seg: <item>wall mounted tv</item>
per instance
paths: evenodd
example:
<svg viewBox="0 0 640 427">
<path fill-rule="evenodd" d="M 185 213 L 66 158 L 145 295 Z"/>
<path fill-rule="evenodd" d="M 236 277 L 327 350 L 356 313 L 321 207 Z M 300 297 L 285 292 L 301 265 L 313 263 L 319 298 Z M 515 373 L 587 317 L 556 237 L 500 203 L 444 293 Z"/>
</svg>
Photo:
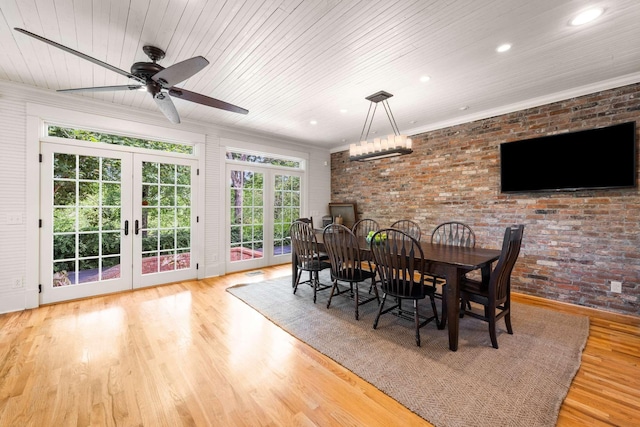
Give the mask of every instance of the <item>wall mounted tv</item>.
<svg viewBox="0 0 640 427">
<path fill-rule="evenodd" d="M 504 143 L 500 145 L 500 166 L 501 192 L 506 193 L 514 193 L 540 191 L 574 191 L 588 189 L 597 189 L 635 187 L 637 183 L 636 170 L 636 128 L 635 121 L 606 127 Z"/>
</svg>

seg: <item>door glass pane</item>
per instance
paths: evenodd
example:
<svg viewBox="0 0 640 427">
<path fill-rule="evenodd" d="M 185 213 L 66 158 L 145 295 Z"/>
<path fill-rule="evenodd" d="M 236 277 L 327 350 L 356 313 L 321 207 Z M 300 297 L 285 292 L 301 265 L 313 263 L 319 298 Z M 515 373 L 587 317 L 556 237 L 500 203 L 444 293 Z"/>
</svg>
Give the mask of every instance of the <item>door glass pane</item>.
<svg viewBox="0 0 640 427">
<path fill-rule="evenodd" d="M 297 176 L 280 174 L 275 176 L 274 199 L 274 214 L 273 237 L 274 246 L 273 249 L 273 255 L 281 255 L 291 253 L 291 244 L 289 234 L 289 225 L 296 219 L 300 217 L 301 207 L 300 203 L 301 182 L 301 178 Z"/>
<path fill-rule="evenodd" d="M 263 258 L 264 242 L 263 230 L 264 220 L 263 192 L 264 186 L 264 174 L 250 171 L 232 170 L 230 174 L 230 201 L 231 205 L 230 214 L 230 258 L 231 262 Z"/>
<path fill-rule="evenodd" d="M 120 247 L 121 201 L 120 160 L 102 157 L 70 154 L 53 153 L 53 197 L 54 205 L 52 210 L 53 236 L 53 287 L 103 281 L 120 277 Z"/>
<path fill-rule="evenodd" d="M 142 275 L 186 269 L 191 267 L 190 257 L 191 253 L 191 166 L 160 163 L 143 162 L 142 169 L 142 221 L 141 225 L 142 251 Z"/>
</svg>

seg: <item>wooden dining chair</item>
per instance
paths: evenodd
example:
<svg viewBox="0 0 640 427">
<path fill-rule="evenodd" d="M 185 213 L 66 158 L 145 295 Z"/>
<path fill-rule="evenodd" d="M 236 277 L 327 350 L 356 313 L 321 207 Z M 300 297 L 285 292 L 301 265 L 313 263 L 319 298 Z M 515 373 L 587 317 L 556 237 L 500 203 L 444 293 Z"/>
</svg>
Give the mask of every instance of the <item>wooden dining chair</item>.
<svg viewBox="0 0 640 427">
<path fill-rule="evenodd" d="M 439 224 L 433 231 L 431 235 L 431 243 L 436 244 L 440 244 L 453 246 L 474 247 L 476 242 L 475 235 L 471 227 L 464 223 L 456 221 L 450 221 Z M 444 291 L 442 287 L 446 285 L 446 281 L 444 277 L 430 274 L 434 286 L 436 286 L 436 298 L 442 298 Z"/>
<path fill-rule="evenodd" d="M 300 221 L 311 225 L 312 229 L 314 227 L 313 218 L 314 217 L 301 217 L 299 218 L 298 218 L 294 221 Z M 320 252 L 320 259 L 323 260 L 328 260 L 328 256 L 324 252 Z"/>
<path fill-rule="evenodd" d="M 352 231 L 358 238 L 362 239 L 366 239 L 370 232 L 375 232 L 379 230 L 379 226 L 378 222 L 372 219 L 366 218 L 358 221 L 352 226 Z M 369 271 L 375 272 L 375 264 L 376 263 L 372 264 L 373 258 L 372 253 L 368 252 L 362 255 L 365 260 L 366 260 Z"/>
<path fill-rule="evenodd" d="M 302 218 L 298 218 L 294 221 L 298 221 L 313 225 L 313 218 L 311 217 L 300 217 Z"/>
<path fill-rule="evenodd" d="M 396 229 L 390 228 L 378 231 L 374 236 L 381 235 L 379 243 L 372 243 L 371 248 L 381 281 L 380 285 L 383 293 L 382 300 L 372 328 L 376 329 L 381 315 L 392 311 L 399 317 L 415 321 L 415 338 L 417 346 L 421 346 L 420 329 L 433 320 L 440 325 L 434 295 L 435 288 L 424 279 L 425 260 L 423 251 L 418 240 L 407 233 Z M 429 317 L 422 316 L 419 312 L 418 302 L 428 297 L 430 298 L 433 315 Z M 413 310 L 403 309 L 402 304 L 404 299 L 413 301 Z M 386 297 L 390 297 L 395 300 L 395 304 L 385 309 Z M 386 234 L 386 238 L 381 237 Z"/>
<path fill-rule="evenodd" d="M 433 231 L 431 237 L 431 243 L 467 247 L 475 247 L 475 234 L 471 228 L 471 227 L 464 223 L 456 221 L 450 221 L 439 224 Z"/>
<path fill-rule="evenodd" d="M 295 294 L 300 283 L 308 283 L 313 289 L 313 301 L 316 302 L 317 296 L 317 292 L 332 287 L 329 285 L 322 284 L 319 279 L 319 272 L 325 269 L 330 268 L 330 264 L 322 258 L 321 254 L 318 250 L 318 245 L 314 230 L 311 224 L 301 221 L 294 221 L 290 227 L 289 233 L 291 238 L 292 248 L 295 254 L 296 262 L 296 278 L 293 285 L 293 293 Z M 301 276 L 303 271 L 309 271 L 309 280 L 301 282 Z"/>
<path fill-rule="evenodd" d="M 500 256 L 486 283 L 464 277 L 460 283 L 461 307 L 461 316 L 468 315 L 488 322 L 491 341 L 494 348 L 498 348 L 496 333 L 496 323 L 499 319 L 504 318 L 508 334 L 513 334 L 510 316 L 510 280 L 512 272 L 520 251 L 524 229 L 524 225 L 516 225 L 506 228 Z M 466 307 L 466 301 L 481 304 L 484 308 L 483 313 L 477 313 Z"/>
<path fill-rule="evenodd" d="M 378 222 L 372 219 L 366 218 L 355 222 L 352 228 L 353 232 L 356 236 L 366 238 L 370 231 L 378 231 L 380 227 L 379 226 Z"/>
<path fill-rule="evenodd" d="M 400 230 L 408 234 L 412 237 L 419 241 L 420 241 L 421 237 L 421 229 L 418 223 L 412 220 L 406 219 L 402 219 L 404 220 L 399 220 L 393 223 L 390 227 L 396 229 Z"/>
<path fill-rule="evenodd" d="M 340 295 L 348 292 L 355 302 L 355 319 L 359 320 L 359 306 L 374 301 L 380 301 L 377 286 L 375 286 L 375 272 L 369 271 L 362 268 L 363 257 L 356 235 L 348 228 L 339 224 L 333 224 L 326 226 L 323 232 L 323 239 L 326 251 L 328 255 L 331 268 L 331 276 L 333 284 L 330 296 L 326 307 L 329 308 L 334 295 Z M 369 279 L 371 280 L 371 286 L 373 290 L 373 296 L 361 296 L 359 290 L 359 284 Z M 349 284 L 348 288 L 341 290 L 339 288 L 339 282 L 345 282 Z"/>
</svg>

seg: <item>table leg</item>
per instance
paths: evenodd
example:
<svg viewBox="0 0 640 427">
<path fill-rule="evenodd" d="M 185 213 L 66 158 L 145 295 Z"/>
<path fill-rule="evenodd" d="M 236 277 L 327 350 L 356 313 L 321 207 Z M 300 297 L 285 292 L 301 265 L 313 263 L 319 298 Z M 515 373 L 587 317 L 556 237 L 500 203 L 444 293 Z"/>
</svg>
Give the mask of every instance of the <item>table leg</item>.
<svg viewBox="0 0 640 427">
<path fill-rule="evenodd" d="M 445 270 L 445 275 L 447 283 L 444 298 L 446 298 L 447 311 L 445 319 L 443 316 L 443 328 L 448 322 L 449 342 L 449 349 L 456 352 L 458 347 L 459 321 L 460 304 L 459 300 L 460 296 L 459 287 L 461 272 L 453 266 L 447 266 Z"/>
</svg>

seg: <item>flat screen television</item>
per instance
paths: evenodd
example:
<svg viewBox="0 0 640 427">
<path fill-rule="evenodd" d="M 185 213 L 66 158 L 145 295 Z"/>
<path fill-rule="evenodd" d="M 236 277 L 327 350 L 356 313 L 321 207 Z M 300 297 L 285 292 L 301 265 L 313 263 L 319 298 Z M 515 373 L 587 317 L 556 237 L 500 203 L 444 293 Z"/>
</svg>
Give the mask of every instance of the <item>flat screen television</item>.
<svg viewBox="0 0 640 427">
<path fill-rule="evenodd" d="M 579 190 L 635 187 L 637 183 L 636 170 L 636 126 L 634 121 L 606 127 L 504 143 L 500 145 L 500 169 L 501 193 L 514 193 L 544 191 L 575 191 Z"/>
</svg>

